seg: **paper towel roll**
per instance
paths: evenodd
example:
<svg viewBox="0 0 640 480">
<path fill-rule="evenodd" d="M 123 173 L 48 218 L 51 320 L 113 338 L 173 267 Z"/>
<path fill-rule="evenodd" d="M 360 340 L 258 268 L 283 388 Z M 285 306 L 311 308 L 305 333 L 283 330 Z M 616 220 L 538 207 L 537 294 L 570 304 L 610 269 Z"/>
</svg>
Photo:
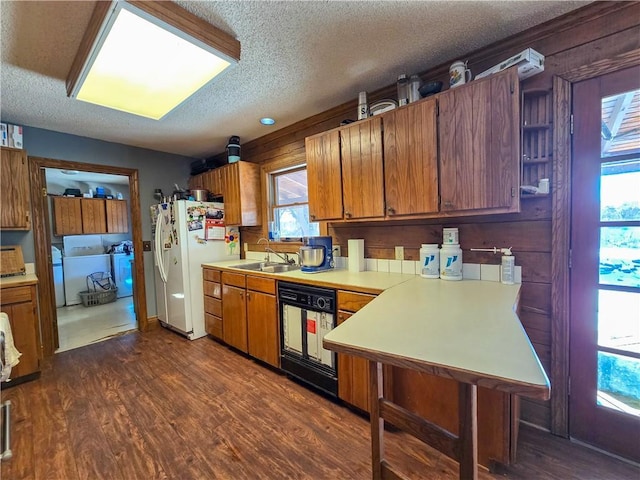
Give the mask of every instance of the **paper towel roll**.
<svg viewBox="0 0 640 480">
<path fill-rule="evenodd" d="M 348 239 L 348 270 L 351 272 L 359 272 L 365 270 L 364 247 L 364 239 Z"/>
</svg>

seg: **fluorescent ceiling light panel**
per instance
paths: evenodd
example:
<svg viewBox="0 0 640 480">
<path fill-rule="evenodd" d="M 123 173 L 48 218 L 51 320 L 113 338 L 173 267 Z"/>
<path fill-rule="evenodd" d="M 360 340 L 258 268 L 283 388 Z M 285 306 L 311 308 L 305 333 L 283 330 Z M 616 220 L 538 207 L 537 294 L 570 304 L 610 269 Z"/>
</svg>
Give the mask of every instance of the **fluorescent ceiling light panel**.
<svg viewBox="0 0 640 480">
<path fill-rule="evenodd" d="M 163 117 L 237 60 L 229 55 L 223 54 L 210 45 L 191 36 L 173 26 L 126 2 L 118 1 L 111 6 L 99 32 L 74 85 L 72 85 L 70 95 L 87 102 L 158 120 Z"/>
</svg>

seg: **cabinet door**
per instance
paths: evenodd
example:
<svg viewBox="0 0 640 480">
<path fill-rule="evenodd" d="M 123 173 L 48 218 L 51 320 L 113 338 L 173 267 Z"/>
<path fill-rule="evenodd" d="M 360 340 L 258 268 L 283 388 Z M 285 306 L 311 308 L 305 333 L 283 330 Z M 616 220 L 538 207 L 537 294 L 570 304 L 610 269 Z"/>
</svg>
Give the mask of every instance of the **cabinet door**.
<svg viewBox="0 0 640 480">
<path fill-rule="evenodd" d="M 368 360 L 350 355 L 342 354 L 337 354 L 338 395 L 341 399 L 358 408 L 364 411 L 370 412 L 369 385 L 369 365 Z M 339 325 L 351 317 L 351 313 L 340 311 L 338 313 L 337 325 Z"/>
<path fill-rule="evenodd" d="M 307 167 L 309 214 L 311 221 L 330 220 L 342 219 L 343 215 L 341 166 L 340 157 L 340 137 L 338 129 L 321 135 L 309 137 L 305 140 Z"/>
<path fill-rule="evenodd" d="M 57 236 L 83 234 L 82 217 L 81 198 L 71 197 L 52 197 L 53 202 L 54 220 L 54 234 Z"/>
<path fill-rule="evenodd" d="M 516 68 L 448 91 L 440 96 L 440 165 L 441 211 L 484 210 L 519 211 L 519 177 L 520 169 L 519 146 L 519 83 Z"/>
<path fill-rule="evenodd" d="M 82 223 L 84 234 L 88 234 L 107 233 L 107 228 L 106 217 L 105 200 L 101 199 L 81 199 Z"/>
<path fill-rule="evenodd" d="M 380 117 L 375 117 L 368 121 L 360 122 L 340 130 L 342 182 L 343 194 L 344 217 L 347 219 L 384 217 L 384 187 L 382 149 L 382 123 Z"/>
<path fill-rule="evenodd" d="M 128 233 L 128 220 L 127 203 L 123 200 L 106 200 L 106 210 L 107 232 L 110 233 Z"/>
<path fill-rule="evenodd" d="M 248 353 L 252 356 L 276 367 L 279 367 L 280 353 L 278 315 L 275 296 L 253 291 L 247 291 L 247 313 L 248 335 Z"/>
<path fill-rule="evenodd" d="M 8 288 L 2 290 L 2 296 L 5 301 L 10 301 L 11 297 L 23 299 L 30 298 L 29 300 L 1 305 L 1 310 L 8 315 L 15 346 L 17 350 L 21 353 L 20 362 L 12 369 L 11 378 L 18 378 L 39 371 L 40 348 L 37 313 L 35 300 L 36 294 L 35 287 L 27 287 Z"/>
<path fill-rule="evenodd" d="M 241 201 L 239 171 L 238 164 L 236 163 L 222 167 L 221 177 L 224 184 L 225 223 L 229 225 L 241 225 L 242 223 Z"/>
<path fill-rule="evenodd" d="M 30 230 L 30 210 L 28 172 L 28 168 L 26 154 L 24 150 L 20 150 L 7 148 L 1 148 L 0 181 L 0 228 L 12 230 Z"/>
<path fill-rule="evenodd" d="M 438 212 L 437 128 L 436 123 L 436 100 L 431 99 L 390 112 L 383 115 L 384 131 L 385 191 L 387 216 L 396 216 Z"/>
<path fill-rule="evenodd" d="M 245 289 L 240 288 L 224 284 L 222 292 L 223 300 L 222 304 L 223 332 L 223 338 L 226 343 L 246 353 L 248 352 L 247 335 L 247 327 L 245 297 Z"/>
</svg>

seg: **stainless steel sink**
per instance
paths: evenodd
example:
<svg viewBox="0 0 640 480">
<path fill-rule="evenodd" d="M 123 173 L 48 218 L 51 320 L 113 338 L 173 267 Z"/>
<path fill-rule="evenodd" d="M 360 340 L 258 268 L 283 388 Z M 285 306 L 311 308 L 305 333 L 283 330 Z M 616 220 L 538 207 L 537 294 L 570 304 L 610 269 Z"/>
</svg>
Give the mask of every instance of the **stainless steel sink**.
<svg viewBox="0 0 640 480">
<path fill-rule="evenodd" d="M 300 265 L 295 265 L 273 262 L 261 262 L 255 263 L 243 264 L 229 267 L 243 270 L 258 271 L 268 273 L 279 273 L 291 271 L 300 269 Z"/>
</svg>

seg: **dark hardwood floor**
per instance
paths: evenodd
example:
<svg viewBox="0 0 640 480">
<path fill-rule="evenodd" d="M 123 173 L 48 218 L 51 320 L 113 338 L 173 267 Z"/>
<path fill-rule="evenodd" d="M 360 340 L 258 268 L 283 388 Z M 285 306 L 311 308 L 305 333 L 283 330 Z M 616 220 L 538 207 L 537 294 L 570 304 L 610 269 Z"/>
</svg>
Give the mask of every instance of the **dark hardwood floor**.
<svg viewBox="0 0 640 480">
<path fill-rule="evenodd" d="M 13 458 L 0 464 L 2 479 L 123 479 L 370 479 L 369 422 L 345 408 L 205 337 L 192 342 L 161 328 L 145 334 L 134 333 L 57 355 L 45 362 L 41 379 L 3 390 L 1 397 L 12 401 L 12 442 Z M 500 476 L 480 471 L 480 479 L 522 479 L 639 480 L 640 469 L 562 439 L 522 426 L 517 463 Z M 411 479 L 457 479 L 457 464 L 403 433 L 387 433 L 386 440 L 387 457 Z"/>
</svg>

